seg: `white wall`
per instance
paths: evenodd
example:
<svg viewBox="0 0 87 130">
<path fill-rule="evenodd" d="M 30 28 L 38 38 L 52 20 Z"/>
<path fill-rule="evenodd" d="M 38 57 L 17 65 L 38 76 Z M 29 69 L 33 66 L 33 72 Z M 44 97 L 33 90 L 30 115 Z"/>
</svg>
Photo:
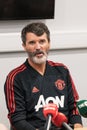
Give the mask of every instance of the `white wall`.
<svg viewBox="0 0 87 130">
<path fill-rule="evenodd" d="M 74 80 L 81 99 L 87 99 L 86 89 L 87 71 L 86 66 L 87 68 L 87 18 L 86 14 L 87 10 L 86 4 L 87 6 L 87 0 L 54 0 L 56 1 L 55 5 L 55 19 L 51 20 L 42 20 L 43 22 L 47 24 L 51 32 L 51 49 L 53 49 L 49 55 L 49 59 L 51 59 L 55 61 L 63 62 L 65 64 L 69 67 Z M 3 86 L 4 84 L 5 78 L 8 72 L 12 69 L 17 66 L 21 63 L 25 61 L 26 55 L 24 52 L 20 52 L 23 50 L 21 46 L 20 32 L 23 27 L 26 24 L 33 21 L 29 21 L 27 20 L 25 21 L 0 21 L 0 71 L 0 83 L 1 87 L 0 102 L 1 103 L 0 108 L 0 122 L 4 123 L 8 127 L 9 127 L 9 123 L 6 116 L 7 116 L 7 111 L 4 98 Z M 87 119 L 83 119 L 84 126 L 87 126 Z"/>
<path fill-rule="evenodd" d="M 42 20 L 43 22 L 47 24 L 50 29 L 51 33 L 52 42 L 54 42 L 51 47 L 54 48 L 87 48 L 87 14 L 86 16 L 87 9 L 86 4 L 87 6 L 87 0 L 55 0 L 55 19 L 51 20 Z M 23 48 L 19 45 L 21 44 L 20 37 L 20 32 L 23 27 L 26 24 L 33 21 L 24 20 L 26 21 L 0 21 L 0 40 L 1 38 L 0 47 L 0 52 L 7 51 L 23 50 L 21 49 Z"/>
</svg>

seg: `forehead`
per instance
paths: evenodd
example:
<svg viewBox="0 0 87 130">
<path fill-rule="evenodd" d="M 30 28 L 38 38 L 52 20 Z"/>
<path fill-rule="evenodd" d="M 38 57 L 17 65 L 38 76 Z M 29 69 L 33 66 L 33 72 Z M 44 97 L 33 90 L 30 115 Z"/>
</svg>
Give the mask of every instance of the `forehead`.
<svg viewBox="0 0 87 130">
<path fill-rule="evenodd" d="M 46 33 L 44 33 L 40 36 L 35 35 L 37 34 L 31 33 L 30 32 L 26 34 L 26 40 L 30 40 L 41 39 L 47 39 L 47 37 Z"/>
</svg>

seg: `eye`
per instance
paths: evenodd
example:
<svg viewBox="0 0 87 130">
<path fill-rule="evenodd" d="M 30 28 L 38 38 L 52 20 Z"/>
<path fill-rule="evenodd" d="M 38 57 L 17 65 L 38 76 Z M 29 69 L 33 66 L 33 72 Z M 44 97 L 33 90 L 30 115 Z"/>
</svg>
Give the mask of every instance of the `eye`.
<svg viewBox="0 0 87 130">
<path fill-rule="evenodd" d="M 35 44 L 35 41 L 30 41 L 27 43 L 31 45 Z"/>
<path fill-rule="evenodd" d="M 40 44 L 44 44 L 46 41 L 47 40 L 43 39 L 39 41 Z"/>
</svg>

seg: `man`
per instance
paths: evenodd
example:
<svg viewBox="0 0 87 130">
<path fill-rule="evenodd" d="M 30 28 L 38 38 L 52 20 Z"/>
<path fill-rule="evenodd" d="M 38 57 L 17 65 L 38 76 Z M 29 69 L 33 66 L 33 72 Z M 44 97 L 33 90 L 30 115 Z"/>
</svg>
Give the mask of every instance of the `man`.
<svg viewBox="0 0 87 130">
<path fill-rule="evenodd" d="M 43 23 L 40 22 L 36 23 L 32 23 L 24 27 L 21 33 L 21 37 L 23 42 L 23 46 L 28 55 L 28 57 L 24 63 L 10 72 L 7 77 L 5 84 L 5 92 L 7 107 L 9 112 L 8 117 L 14 130 L 34 130 L 38 129 L 40 130 L 44 129 L 44 126 L 46 122 L 46 118 L 43 114 L 43 106 L 51 102 L 55 103 L 58 107 L 58 111 L 64 114 L 68 119 L 68 123 L 74 125 L 75 129 L 77 127 L 82 127 L 82 123 L 81 118 L 76 107 L 76 100 L 78 100 L 78 95 L 71 77 L 69 71 L 65 65 L 59 63 L 55 63 L 52 61 L 48 61 L 47 58 L 50 47 L 50 33 L 48 27 Z M 55 126 L 55 120 L 54 122 L 53 120 L 52 125 L 53 130 L 57 130 L 55 129 L 59 128 Z"/>
</svg>

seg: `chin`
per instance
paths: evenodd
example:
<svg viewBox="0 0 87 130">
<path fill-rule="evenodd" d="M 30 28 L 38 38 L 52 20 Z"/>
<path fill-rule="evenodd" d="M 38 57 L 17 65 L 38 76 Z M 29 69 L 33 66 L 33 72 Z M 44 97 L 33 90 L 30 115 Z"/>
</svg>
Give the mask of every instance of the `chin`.
<svg viewBox="0 0 87 130">
<path fill-rule="evenodd" d="M 35 57 L 31 60 L 36 64 L 42 64 L 46 62 L 47 58 L 45 55 L 44 57 L 40 58 Z"/>
</svg>

